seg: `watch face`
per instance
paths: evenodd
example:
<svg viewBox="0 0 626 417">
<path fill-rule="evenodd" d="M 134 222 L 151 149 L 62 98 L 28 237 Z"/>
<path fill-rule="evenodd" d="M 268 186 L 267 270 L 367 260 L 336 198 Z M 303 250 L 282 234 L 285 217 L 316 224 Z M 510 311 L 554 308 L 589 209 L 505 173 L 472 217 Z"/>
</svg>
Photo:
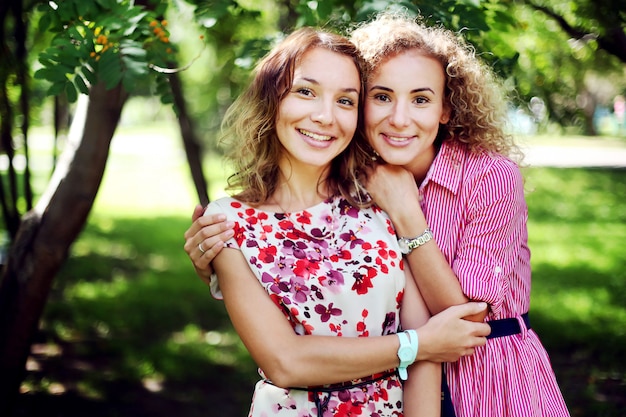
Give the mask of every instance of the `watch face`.
<svg viewBox="0 0 626 417">
<path fill-rule="evenodd" d="M 399 349 L 398 353 L 398 357 L 399 357 L 401 361 L 408 361 L 412 359 L 412 351 L 411 347 L 407 346 L 408 347 L 403 347 Z"/>
<path fill-rule="evenodd" d="M 403 254 L 405 254 L 409 252 L 409 249 L 407 243 L 405 239 L 402 239 L 398 241 L 398 242 L 400 250 Z"/>
</svg>

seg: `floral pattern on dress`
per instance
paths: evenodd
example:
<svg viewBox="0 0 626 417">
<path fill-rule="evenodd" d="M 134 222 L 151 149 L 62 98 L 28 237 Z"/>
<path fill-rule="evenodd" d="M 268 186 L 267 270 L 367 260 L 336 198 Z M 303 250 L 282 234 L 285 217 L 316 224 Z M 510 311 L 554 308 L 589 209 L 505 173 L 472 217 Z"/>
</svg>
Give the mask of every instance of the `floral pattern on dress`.
<svg viewBox="0 0 626 417">
<path fill-rule="evenodd" d="M 355 337 L 377 336 L 396 333 L 399 327 L 399 312 L 405 285 L 404 265 L 391 221 L 377 206 L 366 209 L 355 208 L 342 198 L 336 196 L 306 210 L 292 213 L 274 213 L 255 208 L 231 198 L 224 198 L 211 203 L 206 212 L 225 213 L 235 224 L 235 235 L 225 246 L 240 250 L 270 297 L 287 318 L 297 334 L 304 335 L 310 334 Z M 268 381 L 262 379 L 256 386 L 250 416 L 382 416 L 402 416 L 402 386 L 396 374 L 381 379 L 355 388 L 343 388 L 330 392 L 308 391 L 304 389 L 285 389 L 274 386 Z M 317 405 L 322 406 L 321 414 L 317 412 Z"/>
</svg>

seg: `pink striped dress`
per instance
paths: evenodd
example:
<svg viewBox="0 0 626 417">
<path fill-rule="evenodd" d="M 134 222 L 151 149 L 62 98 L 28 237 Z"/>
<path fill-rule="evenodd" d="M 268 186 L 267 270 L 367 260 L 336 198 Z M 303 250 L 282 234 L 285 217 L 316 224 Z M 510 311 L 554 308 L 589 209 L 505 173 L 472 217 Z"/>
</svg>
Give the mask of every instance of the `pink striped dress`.
<svg viewBox="0 0 626 417">
<path fill-rule="evenodd" d="M 470 299 L 484 301 L 490 304 L 490 313 L 487 319 L 518 318 L 522 329 L 520 334 L 491 339 L 472 356 L 464 357 L 446 367 L 447 377 L 457 417 L 495 417 L 512 416 L 521 417 L 570 416 L 559 388 L 547 354 L 534 330 L 527 330 L 520 317 L 529 310 L 531 281 L 530 252 L 527 243 L 527 213 L 522 176 L 516 164 L 503 156 L 469 152 L 463 144 L 444 142 L 420 188 L 422 208 L 438 244 L 457 276 L 465 293 Z"/>
</svg>

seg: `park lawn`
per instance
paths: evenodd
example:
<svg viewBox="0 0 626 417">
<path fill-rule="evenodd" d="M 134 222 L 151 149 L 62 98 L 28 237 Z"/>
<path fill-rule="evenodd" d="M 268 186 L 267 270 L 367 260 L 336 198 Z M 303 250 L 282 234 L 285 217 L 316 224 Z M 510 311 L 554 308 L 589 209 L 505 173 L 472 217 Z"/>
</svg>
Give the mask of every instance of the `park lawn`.
<svg viewBox="0 0 626 417">
<path fill-rule="evenodd" d="M 160 129 L 134 131 L 128 128 L 124 143 L 115 143 L 100 192 L 86 228 L 72 248 L 71 257 L 55 281 L 24 381 L 18 415 L 108 416 L 159 416 L 246 415 L 256 374 L 254 365 L 230 325 L 222 303 L 212 299 L 207 287 L 197 278 L 181 246 L 195 200 L 184 158 L 175 133 Z M 531 308 L 532 325 L 546 345 L 573 416 L 624 416 L 626 411 L 626 364 L 622 359 L 626 338 L 626 263 L 623 244 L 626 240 L 626 170 L 528 168 L 524 169 L 529 207 L 529 238 L 534 273 Z M 211 196 L 218 196 L 225 172 L 217 158 L 208 156 L 207 169 L 215 185 Z"/>
</svg>

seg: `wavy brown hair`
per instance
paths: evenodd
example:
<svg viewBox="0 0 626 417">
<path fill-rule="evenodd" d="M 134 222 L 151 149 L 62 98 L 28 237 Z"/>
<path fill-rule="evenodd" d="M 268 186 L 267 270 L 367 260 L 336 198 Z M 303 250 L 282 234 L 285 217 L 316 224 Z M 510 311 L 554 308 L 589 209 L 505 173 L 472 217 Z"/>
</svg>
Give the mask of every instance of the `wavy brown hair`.
<svg viewBox="0 0 626 417">
<path fill-rule="evenodd" d="M 449 123 L 440 126 L 438 137 L 439 143 L 446 140 L 457 141 L 467 144 L 472 151 L 482 151 L 495 152 L 521 160 L 521 152 L 509 134 L 505 131 L 507 119 L 507 102 L 504 88 L 491 69 L 477 57 L 473 48 L 462 37 L 443 27 L 427 26 L 418 18 L 414 18 L 403 12 L 383 12 L 371 21 L 358 26 L 353 30 L 350 38 L 359 49 L 365 62 L 364 74 L 365 82 L 377 69 L 387 59 L 408 50 L 417 50 L 437 60 L 442 64 L 446 78 L 445 87 L 445 101 L 451 112 Z"/>
<path fill-rule="evenodd" d="M 235 174 L 228 178 L 228 190 L 239 191 L 235 196 L 239 199 L 253 205 L 262 204 L 270 198 L 278 185 L 279 177 L 278 161 L 283 148 L 277 137 L 276 128 L 276 120 L 280 103 L 292 87 L 294 70 L 305 53 L 314 48 L 321 48 L 352 58 L 360 75 L 363 67 L 358 49 L 348 39 L 337 34 L 306 27 L 294 31 L 260 61 L 254 70 L 252 82 L 227 111 L 222 124 L 222 143 L 227 145 L 229 149 L 226 156 L 235 169 Z M 359 183 L 359 170 L 370 159 L 367 152 L 368 146 L 361 137 L 355 137 L 346 149 L 332 161 L 328 174 L 318 186 L 323 187 L 331 195 L 341 195 L 353 204 L 359 204 L 365 193 Z M 359 119 L 361 114 L 364 87 L 361 79 L 361 88 L 359 99 Z"/>
</svg>

